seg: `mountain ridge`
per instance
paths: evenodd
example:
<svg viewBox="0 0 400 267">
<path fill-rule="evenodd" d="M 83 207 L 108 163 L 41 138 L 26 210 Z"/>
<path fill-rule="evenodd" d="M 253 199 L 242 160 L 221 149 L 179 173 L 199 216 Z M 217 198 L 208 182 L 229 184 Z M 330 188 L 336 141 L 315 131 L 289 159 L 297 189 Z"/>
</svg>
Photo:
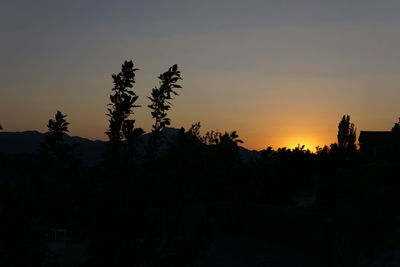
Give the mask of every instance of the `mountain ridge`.
<svg viewBox="0 0 400 267">
<path fill-rule="evenodd" d="M 44 141 L 45 137 L 48 133 L 44 133 L 33 130 L 26 130 L 28 131 L 8 132 L 0 132 L 0 153 L 10 154 L 29 153 L 33 154 L 38 152 L 40 147 L 40 143 Z M 78 144 L 75 150 L 78 157 L 87 165 L 93 165 L 100 161 L 103 153 L 105 151 L 108 141 L 98 140 L 94 140 L 78 136 L 71 136 L 67 134 L 63 137 L 67 144 Z M 239 151 L 243 160 L 255 160 L 259 158 L 261 152 L 254 150 L 249 150 L 243 147 L 239 146 Z M 177 133 L 180 130 L 176 128 L 166 128 L 165 133 L 167 141 L 171 140 Z M 148 132 L 141 137 L 142 141 L 139 145 L 138 151 L 144 150 L 144 145 L 150 136 Z"/>
</svg>

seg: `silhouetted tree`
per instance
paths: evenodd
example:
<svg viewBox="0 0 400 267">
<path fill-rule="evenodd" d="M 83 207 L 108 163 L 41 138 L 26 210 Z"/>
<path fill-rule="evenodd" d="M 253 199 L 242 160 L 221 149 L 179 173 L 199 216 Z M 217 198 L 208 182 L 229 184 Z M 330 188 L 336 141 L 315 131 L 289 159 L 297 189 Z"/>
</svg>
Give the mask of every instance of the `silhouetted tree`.
<svg viewBox="0 0 400 267">
<path fill-rule="evenodd" d="M 114 155 L 116 154 L 120 154 L 122 149 L 121 145 L 125 144 L 128 150 L 132 150 L 132 147 L 137 137 L 143 134 L 145 132 L 140 128 L 134 128 L 135 120 L 129 119 L 130 114 L 134 114 L 133 109 L 140 106 L 134 104 L 138 98 L 134 91 L 128 88 L 132 88 L 135 81 L 135 73 L 138 69 L 134 68 L 134 65 L 132 61 L 125 61 L 122 65 L 120 73 L 112 75 L 114 86 L 112 90 L 114 93 L 110 95 L 110 102 L 107 115 L 109 118 L 109 128 L 106 133 L 109 138 L 111 149 Z"/>
<path fill-rule="evenodd" d="M 235 130 L 234 131 L 230 133 L 226 132 L 223 134 L 219 133 L 219 137 L 217 140 L 217 145 L 223 145 L 236 146 L 240 143 L 243 143 L 243 141 L 237 138 L 239 137 Z"/>
<path fill-rule="evenodd" d="M 207 145 L 202 142 L 202 138 L 200 134 L 200 122 L 196 123 L 192 124 L 190 128 L 186 132 L 183 127 L 178 131 L 175 137 L 168 144 L 166 152 L 165 157 L 168 161 L 169 166 L 173 166 L 178 167 L 177 170 L 181 170 L 183 174 L 190 169 L 200 173 L 200 169 L 205 166 L 205 157 L 207 150 Z M 193 177 L 192 183 L 195 182 Z"/>
<path fill-rule="evenodd" d="M 396 133 L 400 133 L 400 119 L 399 117 L 399 122 L 395 123 L 394 124 L 394 125 L 391 130 L 392 132 Z"/>
<path fill-rule="evenodd" d="M 201 137 L 201 140 L 204 144 L 209 145 L 214 145 L 218 142 L 218 138 L 220 134 L 218 131 L 219 130 L 215 131 L 211 130 L 213 131 L 207 131 L 204 136 Z"/>
<path fill-rule="evenodd" d="M 261 160 L 263 161 L 267 161 L 271 159 L 272 157 L 272 156 L 275 152 L 271 146 L 269 146 L 265 149 L 260 151 L 261 156 Z"/>
<path fill-rule="evenodd" d="M 41 151 L 50 157 L 62 158 L 70 151 L 71 147 L 64 143 L 64 135 L 69 131 L 68 128 L 69 123 L 64 119 L 68 116 L 62 114 L 59 110 L 57 112 L 54 119 L 50 119 L 47 125 L 48 129 L 48 134 L 46 135 L 45 142 L 41 144 Z"/>
<path fill-rule="evenodd" d="M 68 128 L 69 123 L 64 119 L 68 116 L 62 114 L 60 111 L 56 111 L 58 112 L 55 115 L 55 119 L 50 119 L 47 126 L 50 134 L 58 141 L 61 141 L 64 135 L 69 131 Z"/>
<path fill-rule="evenodd" d="M 390 151 L 391 151 L 390 156 L 392 157 L 399 158 L 400 156 L 400 117 L 399 120 L 396 124 L 395 122 L 394 125 L 391 130 L 392 134 L 393 132 L 393 137 L 391 146 Z"/>
<path fill-rule="evenodd" d="M 211 130 L 213 131 L 207 131 L 205 135 L 201 137 L 200 138 L 200 139 L 204 144 L 209 145 L 231 146 L 236 146 L 240 143 L 243 143 L 243 141 L 239 139 L 238 140 L 238 135 L 236 131 L 230 132 L 231 133 L 226 132 L 223 134 L 217 130 L 215 131 Z M 194 125 L 193 124 L 192 129 Z"/>
<path fill-rule="evenodd" d="M 178 93 L 173 89 L 178 88 L 182 88 L 180 85 L 176 84 L 178 80 L 182 79 L 177 65 L 176 64 L 171 67 L 157 78 L 160 80 L 160 88 L 155 87 L 152 91 L 151 97 L 148 97 L 152 102 L 148 107 L 153 110 L 151 114 L 155 122 L 153 126 L 153 133 L 160 133 L 166 126 L 170 125 L 170 119 L 166 117 L 167 115 L 166 111 L 170 109 L 171 105 L 169 100 L 173 99 L 171 95 L 178 95 Z"/>
<path fill-rule="evenodd" d="M 324 147 L 317 146 L 316 149 L 316 154 L 319 155 L 327 155 L 329 153 L 330 149 L 327 145 L 322 146 Z"/>
<path fill-rule="evenodd" d="M 201 142 L 200 137 L 200 122 L 199 122 L 192 125 L 189 130 L 185 131 L 183 127 L 178 131 L 176 136 L 168 145 L 166 153 L 166 159 L 168 159 L 169 165 L 175 167 L 180 166 L 176 169 L 186 170 L 191 168 L 195 169 L 203 163 L 202 157 L 203 157 L 205 150 L 205 145 Z"/>
<path fill-rule="evenodd" d="M 171 103 L 168 101 L 173 99 L 173 95 L 179 95 L 175 90 L 177 88 L 182 88 L 178 83 L 177 85 L 178 80 L 182 80 L 180 71 L 178 70 L 178 66 L 175 64 L 157 78 L 160 80 L 160 86 L 152 89 L 151 97 L 147 97 L 151 100 L 151 104 L 147 106 L 152 110 L 151 115 L 155 121 L 152 127 L 152 132 L 147 149 L 149 155 L 154 154 L 161 144 L 160 137 L 162 133 L 166 126 L 170 125 L 171 120 L 167 116 L 167 112 L 171 107 Z"/>
<path fill-rule="evenodd" d="M 201 140 L 200 131 L 201 126 L 200 122 L 196 122 L 198 123 L 194 123 L 188 131 L 191 135 L 195 137 L 199 140 Z"/>
<path fill-rule="evenodd" d="M 344 115 L 338 126 L 338 135 L 337 133 L 338 144 L 339 148 L 348 150 L 352 150 L 356 149 L 356 129 L 353 123 L 350 122 L 350 116 L 348 115 Z"/>
<path fill-rule="evenodd" d="M 223 134 L 217 130 L 218 131 L 209 131 L 203 136 L 202 140 L 209 148 L 211 152 L 215 151 L 216 152 L 215 156 L 217 157 L 217 161 L 229 165 L 237 162 L 240 158 L 240 156 L 238 148 L 238 144 L 244 142 L 238 138 L 238 134 L 234 131 L 229 133 L 227 131 Z"/>
</svg>

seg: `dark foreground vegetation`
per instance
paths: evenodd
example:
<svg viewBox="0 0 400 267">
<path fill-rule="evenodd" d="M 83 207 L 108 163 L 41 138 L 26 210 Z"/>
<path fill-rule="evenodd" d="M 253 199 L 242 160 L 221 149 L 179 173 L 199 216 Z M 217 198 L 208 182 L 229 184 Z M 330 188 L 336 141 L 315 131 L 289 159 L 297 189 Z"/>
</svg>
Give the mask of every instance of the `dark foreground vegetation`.
<svg viewBox="0 0 400 267">
<path fill-rule="evenodd" d="M 133 90 L 136 69 L 130 60 L 124 63 L 120 73 L 112 76 L 114 82 L 108 110 L 109 126 L 106 133 L 109 140 L 102 162 L 90 167 L 84 166 L 73 153 L 75 146 L 63 142 L 69 124 L 60 110 L 48 123 L 48 133 L 38 152 L 33 154 L 0 155 L 0 266 L 247 266 L 389 266 L 389 262 L 394 261 L 400 247 L 399 151 L 396 142 L 379 154 L 359 150 L 356 145 L 356 129 L 347 115 L 339 122 L 337 143 L 318 149 L 314 154 L 300 145 L 294 149 L 265 149 L 258 160 L 244 161 L 239 155 L 238 144 L 242 143 L 236 132 L 227 133 L 211 132 L 200 134 L 200 123 L 196 123 L 189 129 L 180 129 L 172 140 L 166 140 L 164 130 L 170 123 L 167 113 L 172 106 L 170 102 L 180 89 L 181 74 L 176 64 L 159 76 L 160 85 L 152 90 L 149 105 L 154 122 L 150 138 L 146 141 L 144 154 L 136 151 L 144 131 L 136 126 L 132 118 L 138 97 Z M 397 122 L 391 131 L 395 137 L 400 132 Z"/>
</svg>

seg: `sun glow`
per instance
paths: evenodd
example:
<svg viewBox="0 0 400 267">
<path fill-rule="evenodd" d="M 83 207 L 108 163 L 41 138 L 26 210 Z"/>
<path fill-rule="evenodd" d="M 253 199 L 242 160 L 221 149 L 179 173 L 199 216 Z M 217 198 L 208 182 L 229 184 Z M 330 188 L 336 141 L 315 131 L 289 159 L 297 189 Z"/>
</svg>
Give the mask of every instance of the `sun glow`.
<svg viewBox="0 0 400 267">
<path fill-rule="evenodd" d="M 311 152 L 315 152 L 316 151 L 316 147 L 320 144 L 317 141 L 309 139 L 310 138 L 302 138 L 298 137 L 300 138 L 291 138 L 285 142 L 285 146 L 288 148 L 293 149 L 297 147 L 301 147 L 304 146 L 304 149 L 307 150 L 307 149 L 311 151 Z"/>
<path fill-rule="evenodd" d="M 294 149 L 298 147 L 303 147 L 304 145 L 304 148 L 302 149 L 309 150 L 312 152 L 315 152 L 316 150 L 316 146 L 318 146 L 307 142 L 296 142 L 294 143 L 293 143 L 287 146 L 287 148 Z"/>
</svg>

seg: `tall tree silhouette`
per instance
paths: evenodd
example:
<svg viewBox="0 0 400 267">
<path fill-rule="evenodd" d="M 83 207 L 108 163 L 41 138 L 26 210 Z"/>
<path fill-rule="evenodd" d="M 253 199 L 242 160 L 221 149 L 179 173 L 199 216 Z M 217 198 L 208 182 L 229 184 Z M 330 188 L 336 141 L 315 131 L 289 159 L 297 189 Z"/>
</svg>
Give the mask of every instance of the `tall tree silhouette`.
<svg viewBox="0 0 400 267">
<path fill-rule="evenodd" d="M 129 118 L 130 114 L 134 114 L 133 109 L 141 106 L 135 105 L 138 97 L 134 91 L 130 90 L 135 82 L 135 73 L 138 69 L 134 68 L 134 65 L 132 61 L 126 61 L 122 64 L 121 71 L 117 74 L 112 75 L 114 86 L 112 89 L 113 92 L 110 96 L 110 102 L 107 115 L 109 118 L 109 128 L 106 133 L 109 138 L 112 150 L 119 150 L 122 144 L 132 145 L 137 137 L 145 132 L 140 128 L 134 128 L 135 120 Z"/>
<path fill-rule="evenodd" d="M 152 110 L 151 115 L 155 121 L 152 127 L 152 133 L 151 137 L 149 141 L 148 149 L 148 153 L 155 153 L 155 151 L 161 144 L 160 136 L 165 127 L 169 125 L 171 121 L 170 118 L 167 118 L 167 111 L 171 108 L 171 104 L 168 100 L 172 100 L 174 95 L 179 95 L 175 90 L 177 88 L 182 88 L 178 83 L 177 85 L 178 80 L 182 80 L 180 71 L 178 70 L 178 66 L 175 64 L 157 78 L 160 80 L 160 86 L 152 89 L 151 96 L 147 97 L 151 100 L 151 104 L 147 106 Z"/>
<path fill-rule="evenodd" d="M 353 123 L 350 122 L 350 116 L 348 115 L 344 115 L 338 126 L 338 135 L 337 133 L 338 144 L 339 148 L 346 149 L 356 149 L 356 143 L 355 145 L 356 139 L 356 129 Z"/>
<path fill-rule="evenodd" d="M 170 119 L 166 117 L 167 113 L 171 106 L 169 100 L 173 99 L 172 96 L 179 94 L 173 89 L 178 88 L 182 88 L 180 85 L 176 84 L 178 80 L 182 79 L 177 65 L 176 64 L 171 67 L 157 78 L 160 80 L 160 86 L 158 89 L 157 87 L 153 88 L 152 93 L 150 97 L 148 97 L 152 103 L 148 107 L 152 110 L 151 115 L 155 121 L 152 132 L 157 134 L 161 132 L 166 126 L 170 125 Z"/>
</svg>

